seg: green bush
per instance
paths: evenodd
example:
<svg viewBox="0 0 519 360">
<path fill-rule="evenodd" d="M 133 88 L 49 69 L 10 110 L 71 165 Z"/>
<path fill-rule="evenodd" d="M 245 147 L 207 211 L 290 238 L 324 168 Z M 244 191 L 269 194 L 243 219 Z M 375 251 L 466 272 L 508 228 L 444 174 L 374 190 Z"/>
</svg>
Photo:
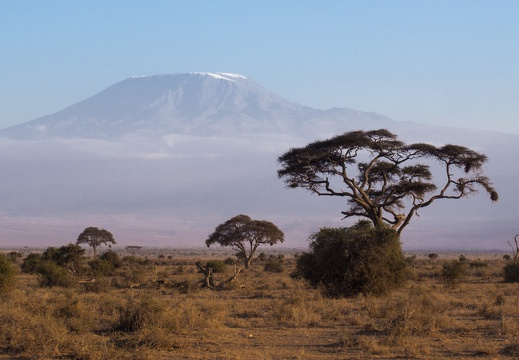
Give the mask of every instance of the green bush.
<svg viewBox="0 0 519 360">
<path fill-rule="evenodd" d="M 67 244 L 69 245 L 62 246 L 58 248 L 50 247 L 45 250 L 42 254 L 41 258 L 43 260 L 52 262 L 58 266 L 69 271 L 72 275 L 76 276 L 80 276 L 83 272 L 83 262 L 85 250 L 76 244 Z"/>
<path fill-rule="evenodd" d="M 283 264 L 281 262 L 273 260 L 269 260 L 271 261 L 267 261 L 264 265 L 264 270 L 265 272 L 278 273 L 282 273 L 284 270 Z"/>
<path fill-rule="evenodd" d="M 98 259 L 93 260 L 88 262 L 92 276 L 96 277 L 109 276 L 113 274 L 115 269 L 115 268 L 109 261 L 103 260 L 98 258 Z"/>
<path fill-rule="evenodd" d="M 0 294 L 6 293 L 12 290 L 16 283 L 16 272 L 12 263 L 6 255 L 0 253 Z"/>
<path fill-rule="evenodd" d="M 510 262 L 512 263 L 507 263 L 504 267 L 504 281 L 507 283 L 519 283 L 519 262 Z"/>
<path fill-rule="evenodd" d="M 23 273 L 31 274 L 35 274 L 37 270 L 38 266 L 42 260 L 41 255 L 36 253 L 30 253 L 23 261 L 21 267 L 21 269 Z"/>
<path fill-rule="evenodd" d="M 232 258 L 233 257 L 229 257 L 225 259 L 224 262 L 227 265 L 236 265 L 237 263 L 236 259 Z"/>
<path fill-rule="evenodd" d="M 64 287 L 71 287 L 76 286 L 77 282 L 65 268 L 59 266 L 55 263 L 51 261 L 47 260 L 42 260 L 39 264 L 36 272 L 38 273 L 38 281 L 40 286 L 45 287 L 59 286 Z"/>
<path fill-rule="evenodd" d="M 102 254 L 96 259 L 88 262 L 91 272 L 94 277 L 107 276 L 114 275 L 115 269 L 119 268 L 122 264 L 122 262 L 117 253 L 111 250 L 108 250 Z"/>
<path fill-rule="evenodd" d="M 99 256 L 99 259 L 102 260 L 106 261 L 111 264 L 114 268 L 118 268 L 122 265 L 122 261 L 117 253 L 111 250 L 108 250 Z"/>
<path fill-rule="evenodd" d="M 313 287 L 321 287 L 325 295 L 329 297 L 350 297 L 359 294 L 365 294 L 382 295 L 402 285 L 406 277 L 406 265 L 399 239 L 395 231 L 389 228 L 374 228 L 369 221 L 360 221 L 355 225 L 349 228 L 324 228 L 311 236 L 310 252 L 304 253 L 297 258 L 296 269 L 292 275 L 293 277 L 306 279 Z"/>
<path fill-rule="evenodd" d="M 225 271 L 226 265 L 223 261 L 219 260 L 211 260 L 206 263 L 206 264 L 207 267 L 211 267 L 213 271 L 213 273 L 221 273 Z"/>
<path fill-rule="evenodd" d="M 453 260 L 444 264 L 442 271 L 442 276 L 445 283 L 452 287 L 456 287 L 466 274 L 467 266 L 466 260 L 461 259 L 459 260 Z"/>
<path fill-rule="evenodd" d="M 20 259 L 23 257 L 22 253 L 14 251 L 12 251 L 7 254 L 8 259 L 12 262 L 15 263 Z"/>
</svg>

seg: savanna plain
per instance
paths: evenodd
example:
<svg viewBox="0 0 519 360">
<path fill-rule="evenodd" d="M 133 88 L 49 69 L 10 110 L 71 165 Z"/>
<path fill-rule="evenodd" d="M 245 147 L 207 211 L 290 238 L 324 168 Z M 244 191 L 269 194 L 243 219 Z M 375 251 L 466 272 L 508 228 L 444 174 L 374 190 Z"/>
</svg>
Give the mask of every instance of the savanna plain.
<svg viewBox="0 0 519 360">
<path fill-rule="evenodd" d="M 323 297 L 320 290 L 308 287 L 306 283 L 291 277 L 298 254 L 293 251 L 264 252 L 255 258 L 250 268 L 238 271 L 242 266 L 230 252 L 209 250 L 181 250 L 163 249 L 130 254 L 121 249 L 116 267 L 94 277 L 83 275 L 59 286 L 48 286 L 39 275 L 20 271 L 27 251 L 7 252 L 16 268 L 16 281 L 11 290 L 1 295 L 0 320 L 0 358 L 7 359 L 380 359 L 519 359 L 519 284 L 503 282 L 504 254 L 464 254 L 465 271 L 449 278 L 445 276 L 444 265 L 461 254 L 439 254 L 437 258 L 423 254 L 407 254 L 408 271 L 405 286 L 383 297 L 363 296 L 336 299 Z M 222 285 L 216 290 L 202 288 L 204 274 L 199 272 L 198 261 L 205 265 L 212 260 L 215 283 Z M 91 257 L 83 260 L 86 269 Z"/>
</svg>

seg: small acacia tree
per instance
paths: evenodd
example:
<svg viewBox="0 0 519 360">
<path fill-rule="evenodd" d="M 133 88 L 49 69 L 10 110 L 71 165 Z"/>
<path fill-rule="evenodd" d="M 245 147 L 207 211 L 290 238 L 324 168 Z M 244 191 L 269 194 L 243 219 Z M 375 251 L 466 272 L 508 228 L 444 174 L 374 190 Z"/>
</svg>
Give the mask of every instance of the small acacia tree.
<svg viewBox="0 0 519 360">
<path fill-rule="evenodd" d="M 384 129 L 369 131 L 354 131 L 345 133 L 327 140 L 317 141 L 301 148 L 293 148 L 278 158 L 281 168 L 277 174 L 291 188 L 304 188 L 317 195 L 345 197 L 350 208 L 342 212 L 345 218 L 360 217 L 370 220 L 376 228 L 388 225 L 400 235 L 412 218 L 420 209 L 428 206 L 438 199 L 458 199 L 466 197 L 482 188 L 489 193 L 492 201 L 497 201 L 498 195 L 487 177 L 483 175 L 482 167 L 488 161 L 486 156 L 462 146 L 451 144 L 439 147 L 428 144 L 418 143 L 409 145 L 397 139 L 397 136 Z M 439 164 L 443 167 L 444 179 L 434 182 L 430 167 L 425 161 Z"/>
<path fill-rule="evenodd" d="M 88 227 L 80 234 L 77 240 L 76 244 L 80 245 L 83 244 L 88 244 L 93 250 L 93 254 L 94 260 L 96 257 L 96 249 L 101 245 L 107 245 L 111 248 L 111 245 L 116 243 L 112 234 L 108 231 L 104 229 L 99 229 L 96 227 Z"/>
<path fill-rule="evenodd" d="M 206 241 L 208 247 L 214 244 L 219 244 L 224 247 L 230 246 L 240 254 L 244 262 L 245 268 L 249 268 L 254 254 L 256 250 L 260 245 L 265 244 L 273 245 L 284 240 L 284 233 L 275 225 L 271 222 L 260 220 L 252 220 L 249 216 L 241 214 L 236 216 L 217 226 L 214 232 L 210 235 Z"/>
</svg>

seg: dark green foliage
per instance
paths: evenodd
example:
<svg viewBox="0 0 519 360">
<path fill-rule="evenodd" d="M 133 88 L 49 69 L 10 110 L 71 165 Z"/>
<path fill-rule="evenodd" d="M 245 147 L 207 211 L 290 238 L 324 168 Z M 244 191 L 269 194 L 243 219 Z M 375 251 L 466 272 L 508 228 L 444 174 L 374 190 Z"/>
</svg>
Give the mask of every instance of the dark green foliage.
<svg viewBox="0 0 519 360">
<path fill-rule="evenodd" d="M 109 261 L 100 259 L 94 259 L 96 260 L 89 261 L 88 264 L 89 265 L 91 274 L 95 277 L 109 276 L 113 274 L 115 269 L 115 268 Z"/>
<path fill-rule="evenodd" d="M 48 287 L 53 286 L 71 287 L 77 285 L 77 277 L 83 274 L 84 270 L 83 263 L 83 254 L 86 251 L 79 246 L 74 244 L 69 244 L 58 248 L 52 247 L 47 248 L 42 254 L 29 254 L 24 260 L 21 266 L 23 273 L 38 274 L 38 279 L 40 286 L 44 286 Z"/>
<path fill-rule="evenodd" d="M 268 260 L 264 265 L 264 270 L 265 272 L 278 273 L 282 273 L 284 270 L 284 266 L 283 266 L 282 262 L 281 262 L 277 260 Z"/>
<path fill-rule="evenodd" d="M 236 260 L 230 257 L 229 257 L 225 259 L 224 262 L 227 265 L 234 265 L 236 264 Z"/>
<path fill-rule="evenodd" d="M 36 253 L 30 253 L 23 261 L 21 267 L 23 273 L 31 274 L 35 274 L 37 270 L 37 268 L 42 259 L 41 260 L 41 255 Z"/>
<path fill-rule="evenodd" d="M 507 254 L 506 254 L 504 255 L 503 256 L 503 260 L 508 261 L 511 259 L 511 256 Z"/>
<path fill-rule="evenodd" d="M 21 259 L 23 255 L 22 254 L 22 253 L 14 251 L 12 251 L 7 254 L 8 259 L 9 259 L 11 262 L 16 263 L 18 259 Z"/>
<path fill-rule="evenodd" d="M 75 244 L 67 244 L 69 245 L 62 246 L 58 248 L 50 247 L 45 250 L 42 254 L 41 259 L 45 261 L 49 261 L 54 263 L 58 266 L 63 268 L 69 271 L 72 275 L 76 276 L 80 276 L 83 271 L 83 262 L 85 250 L 79 246 Z"/>
<path fill-rule="evenodd" d="M 223 261 L 219 260 L 211 260 L 206 263 L 206 267 L 211 267 L 214 273 L 222 273 L 225 271 L 226 265 Z"/>
<path fill-rule="evenodd" d="M 15 269 L 12 263 L 6 255 L 0 253 L 0 294 L 6 293 L 12 290 L 16 283 L 16 276 L 15 278 L 16 273 Z"/>
<path fill-rule="evenodd" d="M 54 262 L 47 260 L 42 260 L 38 265 L 37 269 L 39 285 L 45 287 L 59 286 L 64 287 L 72 287 L 77 284 L 77 280 L 64 268 L 59 266 Z"/>
<path fill-rule="evenodd" d="M 519 262 L 511 262 L 504 265 L 504 281 L 507 283 L 519 283 Z"/>
<path fill-rule="evenodd" d="M 302 278 L 308 281 L 313 287 L 321 287 L 325 295 L 329 297 L 350 297 L 359 294 L 365 294 L 382 295 L 402 285 L 406 277 L 406 264 L 401 248 L 401 244 L 395 231 L 385 227 L 375 228 L 367 221 L 360 221 L 355 225 L 349 228 L 324 228 L 311 236 L 310 252 L 304 253 L 297 258 L 296 271 L 292 274 L 296 278 Z"/>
<path fill-rule="evenodd" d="M 117 253 L 111 250 L 109 250 L 104 253 L 100 255 L 99 259 L 102 260 L 109 262 L 114 268 L 118 268 L 122 265 L 122 261 Z"/>
<path fill-rule="evenodd" d="M 459 260 L 453 260 L 444 264 L 442 271 L 442 276 L 444 281 L 448 286 L 452 287 L 456 287 L 466 274 L 467 270 L 467 263 L 465 257 L 462 255 Z"/>
</svg>

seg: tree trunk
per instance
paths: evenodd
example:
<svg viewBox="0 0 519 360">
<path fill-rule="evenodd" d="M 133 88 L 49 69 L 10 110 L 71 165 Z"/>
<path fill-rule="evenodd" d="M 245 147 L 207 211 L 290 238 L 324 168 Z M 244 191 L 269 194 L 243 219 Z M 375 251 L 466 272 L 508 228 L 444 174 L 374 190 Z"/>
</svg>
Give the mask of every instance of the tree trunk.
<svg viewBox="0 0 519 360">
<path fill-rule="evenodd" d="M 249 269 L 251 264 L 252 259 L 252 255 L 249 257 L 245 257 L 244 260 L 244 264 L 246 269 Z"/>
<path fill-rule="evenodd" d="M 203 274 L 205 278 L 201 281 L 202 283 L 202 287 L 207 288 L 214 290 L 215 290 L 215 286 L 213 282 L 213 271 L 211 267 L 202 265 L 202 264 L 199 260 L 196 264 L 196 265 L 199 270 L 199 272 Z"/>
<path fill-rule="evenodd" d="M 203 288 L 207 288 L 216 291 L 222 290 L 223 286 L 230 283 L 234 282 L 237 276 L 241 272 L 242 268 L 237 270 L 235 265 L 234 275 L 217 285 L 215 285 L 213 276 L 213 272 L 212 268 L 208 266 L 204 266 L 199 260 L 195 265 L 196 265 L 200 273 L 204 274 L 204 279 L 200 281 Z"/>
</svg>

